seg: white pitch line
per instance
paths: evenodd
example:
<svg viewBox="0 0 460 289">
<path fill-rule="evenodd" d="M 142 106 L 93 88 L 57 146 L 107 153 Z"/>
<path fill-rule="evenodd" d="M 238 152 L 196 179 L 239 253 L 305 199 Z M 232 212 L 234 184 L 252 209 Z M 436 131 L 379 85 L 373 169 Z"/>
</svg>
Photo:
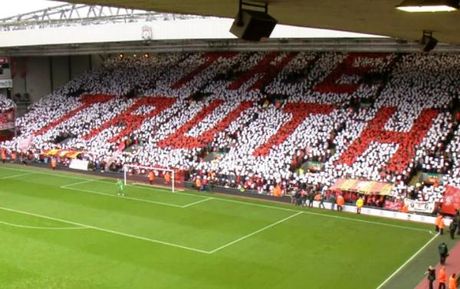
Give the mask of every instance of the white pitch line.
<svg viewBox="0 0 460 289">
<path fill-rule="evenodd" d="M 187 208 L 195 205 L 198 204 L 209 201 L 209 200 L 213 200 L 215 198 L 209 197 L 205 199 L 204 199 L 194 202 L 187 204 L 183 206 L 180 207 L 183 208 Z"/>
<path fill-rule="evenodd" d="M 384 226 L 402 229 L 416 231 L 426 232 L 426 229 L 410 227 L 406 226 L 392 224 L 366 220 L 355 218 L 319 213 L 314 212 L 305 210 L 300 211 L 298 210 L 281 207 L 267 205 L 249 202 L 240 201 L 238 200 L 234 200 L 223 198 L 215 198 L 216 200 L 235 203 L 251 206 L 259 207 L 264 208 L 268 208 L 281 210 L 295 212 L 302 212 L 306 214 L 319 216 L 341 220 L 356 222 L 366 223 L 368 224 Z"/>
<path fill-rule="evenodd" d="M 410 262 L 422 251 L 435 239 L 437 238 L 439 234 L 436 234 L 423 246 L 416 252 L 404 263 L 398 268 L 386 279 L 375 289 L 379 289 L 381 288 L 392 278 L 397 274 Z"/>
<path fill-rule="evenodd" d="M 209 254 L 212 254 L 232 245 L 246 239 L 255 235 L 259 233 L 275 226 L 301 214 L 303 214 L 303 212 L 299 211 L 297 213 L 280 220 L 276 222 L 266 226 L 258 230 L 246 235 L 228 243 L 213 250 L 209 251 Z"/>
<path fill-rule="evenodd" d="M 27 229 L 42 230 L 72 230 L 87 229 L 87 227 L 76 227 L 78 226 L 70 227 L 59 227 L 39 226 L 33 226 L 16 224 L 3 221 L 0 221 L 0 224 L 17 228 Z"/>
<path fill-rule="evenodd" d="M 78 191 L 105 196 L 112 197 L 127 199 L 135 201 L 160 205 L 178 208 L 184 208 L 203 202 L 207 201 L 211 198 L 204 198 L 204 196 L 197 195 L 179 192 L 175 192 L 174 195 L 184 195 L 197 197 L 202 199 L 199 201 L 184 205 L 180 205 L 168 203 L 149 200 L 145 199 L 137 198 L 126 196 L 121 197 L 108 193 L 101 192 L 97 191 L 75 188 L 74 186 L 81 184 L 92 182 L 96 182 L 109 183 L 109 182 L 101 180 L 93 179 L 88 180 L 87 178 L 83 178 L 64 175 L 54 174 L 49 173 L 45 172 L 30 172 L 27 174 L 37 174 L 50 175 L 57 176 L 65 178 L 79 179 L 83 179 L 84 181 L 69 184 L 60 186 L 60 188 L 70 190 Z M 8 168 L 4 169 L 16 170 L 16 169 Z M 138 188 L 142 188 L 143 187 L 135 186 Z M 26 171 L 24 170 L 17 170 L 18 171 Z"/>
<path fill-rule="evenodd" d="M 312 212 L 308 211 L 304 211 L 305 214 L 323 216 L 323 217 L 334 218 L 336 219 L 350 221 L 355 222 L 359 222 L 368 224 L 385 226 L 390 227 L 407 230 L 418 231 L 427 233 L 427 229 L 418 228 L 410 227 L 399 225 L 394 224 L 377 222 L 354 218 L 332 215 L 325 214 Z"/>
<path fill-rule="evenodd" d="M 267 205 L 224 198 L 213 198 L 216 200 L 247 205 L 257 207 L 273 209 L 288 211 L 293 212 L 303 212 L 307 214 L 320 216 L 342 220 L 346 220 L 356 222 L 366 223 L 376 225 L 391 227 L 410 230 L 415 231 L 426 231 L 426 229 L 423 229 L 405 226 L 391 224 L 373 221 L 370 221 L 354 218 L 339 216 L 313 212 L 305 210 L 301 211 L 294 209 L 278 206 Z M 37 171 L 33 170 L 24 170 L 4 167 L 0 167 L 0 169 L 6 169 L 16 171 L 28 172 L 31 174 L 38 174 L 51 175 L 59 177 L 85 180 L 89 179 L 80 177 L 63 174 L 55 174 L 44 172 Z M 142 199 L 124 197 L 126 198 L 143 202 L 153 203 L 155 202 Z M 182 193 L 176 192 L 173 194 L 191 195 L 197 197 L 201 197 L 200 195 L 196 195 L 188 193 Z M 171 206 L 181 208 L 182 206 L 177 205 L 173 205 L 166 203 L 159 204 L 162 205 Z M 98 179 L 92 181 L 96 181 L 105 182 L 102 180 L 96 180 Z M 116 197 L 109 194 L 105 194 L 111 196 Z M 72 188 L 65 188 L 70 189 L 75 190 Z M 105 193 L 98 193 L 103 194 Z"/>
<path fill-rule="evenodd" d="M 77 182 L 65 185 L 60 186 L 60 188 L 65 188 L 63 189 L 69 188 L 69 187 L 78 185 L 87 183 L 92 182 L 94 182 L 94 180 L 89 179 L 91 180 L 80 181 L 82 182 Z"/>
<path fill-rule="evenodd" d="M 239 204 L 243 204 L 251 206 L 263 208 L 274 209 L 292 212 L 304 212 L 299 210 L 278 206 L 265 205 L 263 204 L 250 202 L 244 201 L 235 200 L 226 198 L 214 198 L 217 200 L 225 202 L 235 203 Z"/>
<path fill-rule="evenodd" d="M 15 171 L 20 172 L 26 172 L 29 174 L 35 174 L 48 175 L 56 177 L 67 178 L 85 180 L 89 179 L 87 178 L 86 178 L 75 176 L 68 174 L 65 173 L 67 172 L 62 171 L 59 173 L 49 173 L 44 171 L 40 171 L 37 169 L 21 169 L 5 167 L 0 167 L 0 170 L 4 169 L 7 170 Z"/>
<path fill-rule="evenodd" d="M 205 250 L 189 247 L 177 244 L 149 238 L 113 230 L 95 226 L 67 220 L 48 216 L 9 208 L 4 207 L 0 207 L 1 210 L 3 210 L 22 214 L 41 218 L 55 221 L 69 224 L 82 227 L 99 231 L 113 234 L 130 238 L 145 241 L 152 243 L 160 244 L 178 248 L 196 252 L 206 254 L 210 254 L 210 252 Z"/>
<path fill-rule="evenodd" d="M 126 199 L 145 203 L 149 203 L 154 204 L 166 206 L 178 208 L 182 208 L 184 206 L 169 203 L 154 201 L 145 199 L 135 198 L 127 196 L 118 196 L 113 194 L 96 191 L 90 190 L 82 189 L 71 187 L 65 187 L 64 189 L 77 191 L 84 192 L 92 194 L 105 196 L 115 198 L 122 199 Z"/>
<path fill-rule="evenodd" d="M 12 175 L 8 176 L 0 177 L 0 179 L 8 179 L 20 177 L 26 176 L 32 174 L 30 173 L 26 173 L 24 174 L 20 174 Z"/>
<path fill-rule="evenodd" d="M 22 172 L 28 172 L 28 174 L 34 174 L 49 175 L 54 177 L 69 178 L 69 179 L 84 180 L 82 183 L 90 182 L 113 183 L 111 179 L 104 178 L 101 176 L 102 179 L 97 179 L 98 176 L 94 179 L 89 180 L 86 178 L 76 176 L 68 174 L 69 173 L 61 170 L 58 174 L 42 171 L 35 170 L 29 169 L 31 170 L 18 169 L 6 167 L 0 167 L 0 170 L 3 169 Z M 145 185 L 135 184 L 131 185 L 129 184 L 126 186 L 130 187 L 129 186 L 147 190 L 150 189 L 157 189 L 156 192 L 166 193 L 170 193 L 176 195 L 192 196 L 199 198 L 206 198 L 206 196 L 195 194 L 183 192 L 179 192 L 177 191 L 173 193 L 171 191 L 167 191 L 167 189 L 161 188 L 151 188 Z M 72 185 L 72 186 L 78 184 L 77 183 L 66 185 L 61 186 L 61 188 L 66 188 Z M 93 177 L 95 176 L 90 176 Z"/>
</svg>

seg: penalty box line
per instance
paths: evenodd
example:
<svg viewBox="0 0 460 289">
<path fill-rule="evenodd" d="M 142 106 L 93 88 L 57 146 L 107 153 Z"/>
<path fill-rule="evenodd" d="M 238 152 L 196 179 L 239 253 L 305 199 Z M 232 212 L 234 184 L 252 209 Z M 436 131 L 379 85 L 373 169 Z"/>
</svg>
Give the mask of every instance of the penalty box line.
<svg viewBox="0 0 460 289">
<path fill-rule="evenodd" d="M 328 214 L 302 210 L 306 214 L 320 216 L 328 218 L 332 218 L 340 220 L 356 222 L 362 223 L 366 223 L 372 225 L 377 225 L 390 227 L 413 231 L 422 231 L 427 232 L 426 229 L 416 228 L 407 226 L 392 224 L 384 222 L 373 221 L 354 218 L 342 216 L 330 215 Z M 249 202 L 244 202 L 239 200 L 235 200 L 224 198 L 215 198 L 211 197 L 201 201 L 204 202 L 212 199 L 221 201 L 241 204 L 258 207 L 270 209 L 274 209 L 287 211 L 294 212 L 299 212 L 299 210 L 295 209 L 276 206 Z M 24 172 L 31 174 L 37 174 L 50 175 L 65 178 L 73 179 L 84 180 L 83 182 L 88 182 L 88 179 L 68 174 L 61 172 L 59 174 L 41 171 L 31 170 L 32 169 L 27 170 L 21 169 L 4 167 L 0 167 L 0 169 L 13 170 L 13 171 Z M 165 205 L 171 207 L 182 208 L 183 206 L 176 205 L 169 203 L 163 203 L 151 201 L 143 199 L 135 198 L 130 198 L 128 199 L 144 202 L 161 205 Z M 197 197 L 201 197 L 194 194 L 182 192 L 176 192 L 173 194 L 180 195 L 188 195 Z M 91 192 L 87 191 L 88 193 L 99 194 L 103 194 L 108 196 L 115 197 L 114 195 L 98 192 Z M 66 185 L 66 188 L 72 190 L 78 190 L 73 188 L 67 187 L 78 183 L 72 184 Z M 90 181 L 99 182 L 105 182 L 104 180 L 94 179 Z M 82 192 L 84 190 L 78 189 Z M 184 205 L 184 206 L 188 206 L 188 204 Z"/>
<path fill-rule="evenodd" d="M 1 210 L 27 215 L 59 222 L 65 223 L 84 228 L 91 229 L 103 232 L 130 238 L 145 241 L 152 243 L 160 244 L 178 248 L 200 253 L 206 254 L 210 254 L 210 252 L 205 250 L 195 248 L 181 245 L 173 243 L 163 241 L 149 238 L 127 233 L 117 231 L 96 226 L 81 223 L 63 219 L 29 212 L 5 207 L 0 207 Z"/>
<path fill-rule="evenodd" d="M 273 227 L 282 223 L 303 213 L 304 212 L 298 212 L 296 213 L 264 227 L 251 233 L 237 239 L 212 250 L 205 250 L 182 245 L 150 238 L 122 232 L 92 225 L 85 224 L 78 222 L 63 219 L 29 212 L 5 207 L 0 207 L 1 210 L 12 212 L 45 219 L 77 226 L 81 228 L 90 229 L 113 234 L 134 239 L 145 241 L 152 243 L 160 244 L 178 248 L 209 255 L 213 254 L 221 250 L 244 240 L 255 235 Z"/>
<path fill-rule="evenodd" d="M 299 215 L 305 213 L 302 211 L 296 211 L 296 213 L 287 217 L 270 224 L 264 227 L 225 244 L 219 247 L 212 250 L 205 250 L 179 245 L 174 243 L 166 242 L 154 239 L 124 233 L 105 229 L 97 227 L 98 231 L 99 230 L 109 231 L 113 233 L 125 236 L 157 243 L 194 251 L 207 254 L 213 254 L 235 244 L 273 227 Z M 210 200 L 221 200 L 211 197 L 206 198 L 184 205 L 180 206 L 174 204 L 154 201 L 136 198 L 129 197 L 125 196 L 124 199 L 128 199 L 141 202 L 167 206 L 179 208 L 186 208 L 202 203 L 206 202 Z M 87 180 L 60 186 L 60 188 L 78 191 L 111 197 L 121 198 L 120 197 L 107 193 L 91 190 L 82 189 L 72 187 L 91 182 L 96 182 L 99 180 Z M 96 227 L 87 225 L 83 225 L 83 227 L 96 229 Z M 266 206 L 266 208 L 272 209 L 277 207 Z M 48 216 L 36 215 L 43 218 Z M 0 207 L 0 209 L 6 209 L 1 207 Z M 25 211 L 20 213 L 26 213 Z M 66 222 L 68 221 L 62 220 Z"/>
<path fill-rule="evenodd" d="M 428 232 L 426 229 L 416 228 L 407 226 L 392 224 L 384 222 L 373 221 L 354 218 L 342 216 L 332 215 L 324 213 L 318 213 L 310 211 L 302 210 L 305 214 L 315 215 L 330 218 L 334 218 L 340 220 L 364 223 L 375 225 L 385 226 L 390 227 L 397 228 L 405 230 Z M 62 172 L 57 173 L 59 174 L 29 169 L 23 169 L 4 167 L 0 167 L 0 170 L 3 169 L 21 172 L 25 172 L 30 174 L 34 174 L 51 175 L 57 177 L 72 179 L 83 180 L 88 181 L 88 178 L 84 178 L 76 176 L 70 173 Z M 265 208 L 274 209 L 293 212 L 299 212 L 299 210 L 295 209 L 269 205 L 255 203 L 229 199 L 225 198 L 214 198 L 212 197 L 207 199 L 209 200 L 212 199 L 221 201 L 241 204 L 258 207 Z M 176 192 L 173 194 L 180 195 L 188 195 L 198 197 L 200 196 L 194 194 L 182 192 Z M 182 206 L 172 204 L 168 203 L 163 203 L 159 205 L 182 207 Z M 144 199 L 135 199 L 138 201 L 153 203 L 153 201 L 149 201 Z M 96 178 L 91 181 L 98 182 L 106 182 Z M 108 194 L 105 195 L 114 197 L 115 196 Z M 68 188 L 66 189 L 77 190 L 72 188 Z M 136 198 L 130 198 L 133 200 Z M 70 184 L 66 186 L 70 186 Z"/>
<path fill-rule="evenodd" d="M 0 180 L 9 179 L 17 178 L 22 177 L 28 176 L 29 175 L 33 173 L 23 173 L 24 174 L 7 175 L 9 176 L 0 177 Z"/>
<path fill-rule="evenodd" d="M 293 212 L 298 214 L 303 213 L 309 215 L 314 215 L 328 218 L 332 218 L 340 220 L 364 223 L 372 225 L 377 225 L 391 227 L 405 230 L 427 232 L 426 229 L 417 228 L 393 224 L 382 222 L 365 220 L 342 216 L 331 215 L 323 213 L 319 213 L 303 210 L 301 211 L 294 209 L 250 202 L 246 202 L 224 198 L 217 198 L 211 197 L 189 204 L 182 206 L 166 203 L 160 203 L 143 199 L 124 197 L 132 200 L 160 205 L 164 205 L 179 208 L 186 207 L 211 200 L 215 200 L 252 206 L 270 209 L 274 209 Z M 9 168 L 4 168 L 6 169 L 24 172 L 36 173 L 41 174 L 57 176 L 67 178 L 89 180 L 76 176 L 55 174 L 44 172 L 30 172 L 30 170 L 25 170 Z M 113 197 L 117 197 L 113 195 L 105 193 L 90 191 L 86 191 L 89 193 L 98 194 Z M 178 194 L 196 196 L 196 195 L 188 193 L 179 193 L 177 192 L 173 194 Z M 85 192 L 84 190 L 73 188 L 66 188 L 72 190 L 77 190 Z M 218 248 L 213 250 L 204 252 L 210 252 L 223 249 Z M 104 182 L 104 181 L 95 179 L 94 182 Z M 242 236 L 239 241 L 249 237 Z M 251 236 L 259 232 L 250 233 Z M 235 244 L 236 240 L 229 243 Z M 225 247 L 232 245 L 230 244 L 226 244 Z M 260 231 L 265 228 L 257 230 Z M 273 226 L 272 224 L 267 226 Z M 70 184 L 66 186 L 73 185 Z"/>
<path fill-rule="evenodd" d="M 112 194 L 108 193 L 101 192 L 96 190 L 90 190 L 86 189 L 76 188 L 74 187 L 83 184 L 93 182 L 99 182 L 108 183 L 108 182 L 96 180 L 86 180 L 84 181 L 78 182 L 60 186 L 60 188 L 70 190 L 78 191 L 92 194 L 105 196 L 109 197 L 113 197 L 135 201 L 140 202 L 153 204 L 172 207 L 177 208 L 186 208 L 214 199 L 213 197 L 204 198 L 201 196 L 197 196 L 190 194 L 195 197 L 199 197 L 200 200 L 183 205 L 179 205 L 171 203 L 155 201 L 127 196 L 116 196 Z M 176 194 L 175 192 L 170 194 Z"/>
<path fill-rule="evenodd" d="M 282 223 L 303 213 L 304 212 L 300 211 L 295 214 L 289 216 L 273 223 L 266 226 L 253 232 L 239 238 L 210 251 L 209 250 L 209 254 L 212 254 L 217 252 L 221 250 L 251 237 L 264 231 Z"/>
</svg>

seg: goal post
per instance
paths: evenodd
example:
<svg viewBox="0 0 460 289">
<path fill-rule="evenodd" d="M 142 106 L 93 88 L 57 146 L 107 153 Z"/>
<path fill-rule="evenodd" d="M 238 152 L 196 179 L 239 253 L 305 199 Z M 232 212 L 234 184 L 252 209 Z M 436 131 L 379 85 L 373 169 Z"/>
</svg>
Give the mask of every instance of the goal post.
<svg viewBox="0 0 460 289">
<path fill-rule="evenodd" d="M 152 180 L 150 174 L 153 174 L 153 184 L 157 185 L 168 186 L 170 187 L 172 192 L 175 192 L 176 188 L 175 181 L 176 183 L 176 173 L 174 169 L 168 168 L 162 168 L 127 164 L 123 166 L 123 172 L 124 184 L 127 185 L 128 183 L 147 184 L 152 183 Z"/>
</svg>

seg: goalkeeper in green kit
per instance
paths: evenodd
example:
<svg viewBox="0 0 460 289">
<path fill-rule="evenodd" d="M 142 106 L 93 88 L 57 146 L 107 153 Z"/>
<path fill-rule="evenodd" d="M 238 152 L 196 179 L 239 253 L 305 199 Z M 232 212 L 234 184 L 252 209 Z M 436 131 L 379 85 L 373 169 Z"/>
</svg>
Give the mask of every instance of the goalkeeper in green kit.
<svg viewBox="0 0 460 289">
<path fill-rule="evenodd" d="M 117 183 L 117 195 L 120 196 L 125 196 L 125 192 L 124 191 L 125 185 L 121 179 L 118 179 L 116 185 Z"/>
</svg>

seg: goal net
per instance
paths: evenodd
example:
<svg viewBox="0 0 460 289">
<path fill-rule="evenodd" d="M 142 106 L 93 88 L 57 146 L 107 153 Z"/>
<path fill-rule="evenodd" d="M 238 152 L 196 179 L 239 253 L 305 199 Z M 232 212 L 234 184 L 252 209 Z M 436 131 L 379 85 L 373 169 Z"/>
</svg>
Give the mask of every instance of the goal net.
<svg viewBox="0 0 460 289">
<path fill-rule="evenodd" d="M 162 168 L 145 166 L 133 165 L 124 165 L 123 170 L 124 177 L 124 181 L 125 185 L 130 184 L 136 184 L 169 187 L 173 193 L 177 187 L 177 183 L 178 179 L 176 178 L 177 174 L 176 174 L 175 170 L 167 168 Z"/>
</svg>

